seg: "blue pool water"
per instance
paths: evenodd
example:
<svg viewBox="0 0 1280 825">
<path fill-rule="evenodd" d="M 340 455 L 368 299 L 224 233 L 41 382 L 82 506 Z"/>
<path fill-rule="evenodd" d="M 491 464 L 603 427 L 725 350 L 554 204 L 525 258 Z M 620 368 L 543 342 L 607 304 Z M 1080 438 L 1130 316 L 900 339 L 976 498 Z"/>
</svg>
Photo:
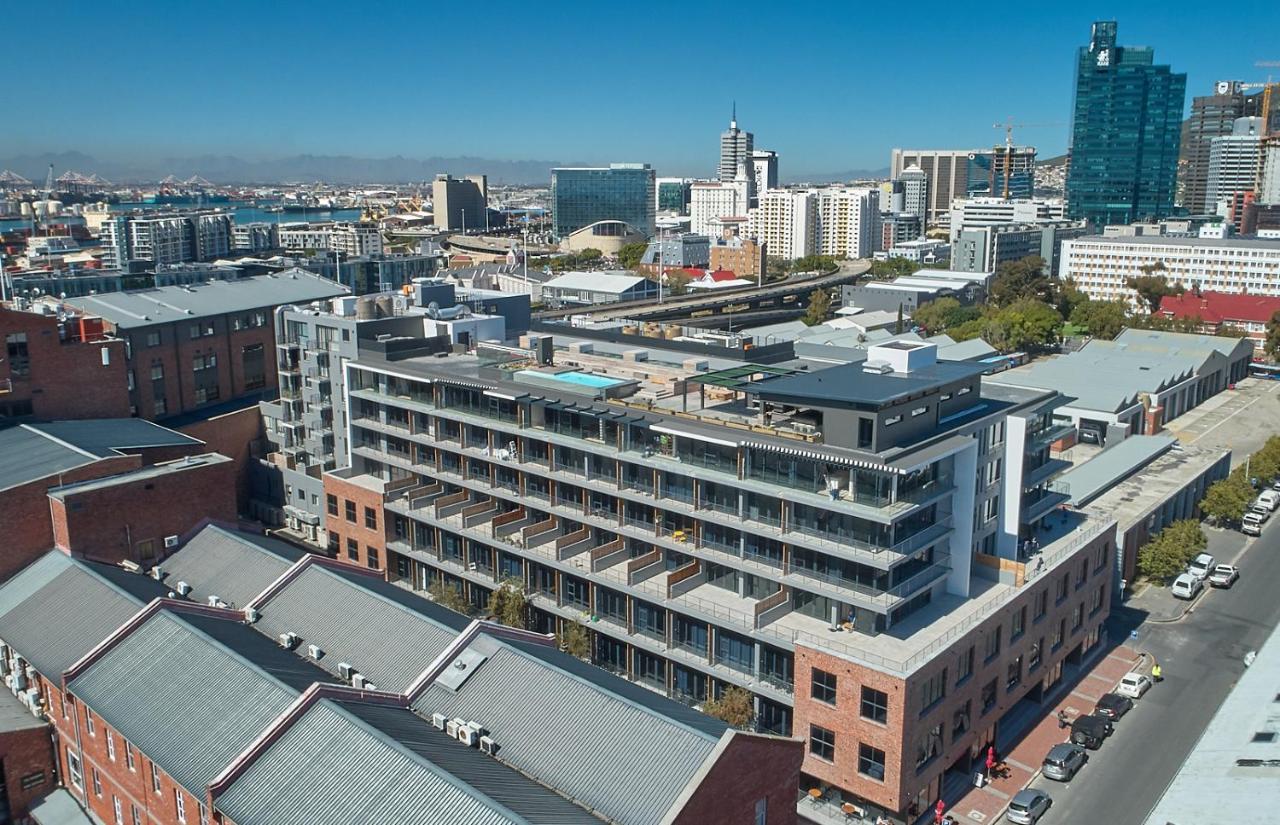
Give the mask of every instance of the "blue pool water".
<svg viewBox="0 0 1280 825">
<path fill-rule="evenodd" d="M 534 370 L 520 370 L 517 375 L 529 376 L 538 379 L 551 380 L 599 389 L 613 386 L 622 382 L 617 379 L 575 371 L 563 372 L 557 374 L 545 373 Z"/>
</svg>

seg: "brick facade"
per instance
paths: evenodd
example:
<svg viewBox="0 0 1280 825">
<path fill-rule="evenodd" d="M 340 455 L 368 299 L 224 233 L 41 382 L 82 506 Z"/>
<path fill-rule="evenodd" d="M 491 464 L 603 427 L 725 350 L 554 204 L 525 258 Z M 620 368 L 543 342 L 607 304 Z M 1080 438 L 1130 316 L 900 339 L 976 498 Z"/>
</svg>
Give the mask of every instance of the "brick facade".
<svg viewBox="0 0 1280 825">
<path fill-rule="evenodd" d="M 339 477 L 333 473 L 325 473 L 324 478 L 324 489 L 330 547 L 338 559 L 347 563 L 381 571 L 386 571 L 387 554 L 385 493 L 367 486 L 370 479 L 363 477 L 357 481 Z M 373 515 L 372 526 L 366 520 L 369 514 Z"/>
<path fill-rule="evenodd" d="M 54 789 L 57 783 L 50 726 L 44 724 L 34 724 L 30 727 L 0 732 L 0 767 L 5 785 L 11 821 L 18 822 L 27 816 L 30 805 Z M 0 700 L 17 704 L 17 700 L 11 696 L 3 696 Z"/>
<path fill-rule="evenodd" d="M 1070 558 L 1022 586 L 1014 599 L 906 676 L 896 675 L 817 649 L 797 644 L 794 734 L 807 742 L 803 771 L 816 787 L 828 785 L 910 819 L 937 800 L 946 769 L 970 770 L 969 758 L 984 759 L 987 746 L 995 742 L 998 719 L 1023 698 L 1037 700 L 1062 677 L 1063 662 L 1076 661 L 1099 640 L 1099 629 L 1109 615 L 1114 533 L 1105 531 L 1073 552 Z M 863 717 L 863 687 L 882 692 L 888 698 L 883 722 Z M 874 778 L 859 770 L 861 745 L 884 752 L 883 778 Z M 830 760 L 813 753 L 813 725 L 834 733 L 834 754 Z M 814 697 L 815 670 L 835 676 L 834 704 Z M 931 733 L 941 724 L 941 738 L 930 746 Z M 1053 644 L 1058 628 L 1063 630 L 1060 644 Z M 1058 597 L 1065 576 L 1065 595 Z"/>
<path fill-rule="evenodd" d="M 57 317 L 0 308 L 0 418 L 31 416 L 44 420 L 126 417 L 130 414 L 125 342 L 93 335 L 93 327 L 85 327 L 89 340 L 81 340 L 81 326 L 74 320 L 60 323 Z M 22 362 L 19 346 L 25 342 L 26 364 Z"/>
<path fill-rule="evenodd" d="M 204 442 L 206 451 L 217 452 L 232 459 L 234 466 L 234 484 L 237 512 L 248 512 L 251 493 L 251 473 L 254 460 L 251 455 L 252 445 L 263 437 L 262 418 L 259 406 L 255 403 L 243 408 L 174 427 L 181 433 Z"/>
<path fill-rule="evenodd" d="M 707 773 L 673 821 L 674 825 L 700 825 L 717 822 L 750 823 L 760 822 L 756 812 L 764 805 L 765 821 L 771 825 L 789 825 L 797 821 L 795 804 L 799 765 L 803 756 L 804 744 L 798 741 L 779 738 L 754 738 L 734 736 L 716 763 Z M 743 788 L 751 788 L 750 794 L 742 794 Z"/>
<path fill-rule="evenodd" d="M 144 564 L 153 563 L 164 555 L 164 537 L 184 534 L 205 519 L 234 523 L 236 515 L 234 464 L 226 459 L 188 466 L 180 461 L 160 466 L 170 470 L 160 475 L 147 473 L 136 479 L 125 478 L 111 485 L 83 490 L 68 490 L 50 497 L 45 509 L 50 513 L 55 547 L 74 556 L 107 563 L 129 560 Z"/>
</svg>

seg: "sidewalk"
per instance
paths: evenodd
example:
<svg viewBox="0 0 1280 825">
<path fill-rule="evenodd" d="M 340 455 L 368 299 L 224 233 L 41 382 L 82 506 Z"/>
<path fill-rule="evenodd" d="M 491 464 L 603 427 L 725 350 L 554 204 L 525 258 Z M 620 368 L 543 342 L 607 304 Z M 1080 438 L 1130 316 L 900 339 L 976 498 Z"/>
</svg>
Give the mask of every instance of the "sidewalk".
<svg viewBox="0 0 1280 825">
<path fill-rule="evenodd" d="M 1008 777 L 998 777 L 982 788 L 971 787 L 948 811 L 962 825 L 990 825 L 1003 813 L 1010 799 L 1038 775 L 1043 758 L 1053 745 L 1068 740 L 1069 731 L 1058 726 L 1057 713 L 1062 709 L 1070 718 L 1091 713 L 1099 698 L 1113 689 L 1116 684 L 1133 666 L 1140 656 L 1139 651 L 1121 644 L 1094 665 L 1071 690 L 1045 709 L 1043 718 L 1022 735 L 1017 745 L 1003 757 L 1009 769 Z"/>
</svg>

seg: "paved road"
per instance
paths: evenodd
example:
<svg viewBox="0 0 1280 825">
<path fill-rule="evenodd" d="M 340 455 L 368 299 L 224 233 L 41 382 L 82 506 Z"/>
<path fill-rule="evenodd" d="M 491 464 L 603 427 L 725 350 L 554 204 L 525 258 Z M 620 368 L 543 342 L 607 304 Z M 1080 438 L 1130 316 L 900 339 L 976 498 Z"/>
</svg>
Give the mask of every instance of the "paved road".
<svg viewBox="0 0 1280 825">
<path fill-rule="evenodd" d="M 1091 758 L 1076 780 L 1066 785 L 1039 778 L 1032 785 L 1050 792 L 1055 803 L 1041 822 L 1045 825 L 1103 823 L 1110 825 L 1142 825 L 1244 668 L 1242 658 L 1247 651 L 1258 648 L 1280 621 L 1280 600 L 1275 597 L 1275 582 L 1280 580 L 1280 530 L 1272 523 L 1241 557 L 1242 579 L 1229 591 L 1208 591 L 1183 620 L 1168 624 L 1149 624 L 1138 627 L 1139 638 L 1131 643 L 1160 660 L 1166 677 L 1118 724 L 1115 733 Z M 1127 605 L 1113 617 L 1114 631 L 1126 635 L 1145 618 L 1139 609 Z"/>
</svg>

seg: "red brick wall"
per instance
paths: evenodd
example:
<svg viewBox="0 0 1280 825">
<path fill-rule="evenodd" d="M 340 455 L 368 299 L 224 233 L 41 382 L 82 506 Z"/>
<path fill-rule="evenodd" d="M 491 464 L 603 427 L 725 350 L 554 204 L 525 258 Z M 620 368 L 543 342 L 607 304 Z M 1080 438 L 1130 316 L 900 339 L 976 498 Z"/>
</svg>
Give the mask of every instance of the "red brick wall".
<svg viewBox="0 0 1280 825">
<path fill-rule="evenodd" d="M 0 733 L 0 758 L 11 814 L 16 822 L 26 816 L 31 803 L 53 790 L 56 785 L 56 777 L 50 728 L 46 725 L 31 728 Z M 23 790 L 23 778 L 29 778 L 32 787 Z M 7 701 L 16 701 L 10 697 Z"/>
<path fill-rule="evenodd" d="M 327 495 L 334 495 L 337 499 L 337 516 L 329 514 L 326 519 L 327 530 L 338 535 L 337 559 L 352 564 L 382 570 L 386 569 L 387 552 L 386 547 L 386 515 L 383 505 L 386 498 L 383 494 L 330 474 L 324 474 L 325 505 L 327 508 Z M 376 529 L 368 529 L 365 525 L 365 508 L 372 508 L 376 516 Z M 346 504 L 349 500 L 355 504 L 355 521 L 347 519 Z M 351 558 L 348 549 L 348 540 L 356 541 L 356 558 Z M 369 547 L 377 548 L 377 561 L 371 565 L 368 552 Z"/>
<path fill-rule="evenodd" d="M 234 486 L 238 512 L 248 512 L 250 498 L 251 444 L 263 436 L 262 418 L 259 407 L 255 404 L 242 409 L 196 422 L 177 428 L 182 433 L 206 443 L 202 451 L 219 453 L 233 459 L 234 468 Z"/>
<path fill-rule="evenodd" d="M 782 738 L 735 735 L 674 820 L 677 825 L 702 825 L 706 823 L 754 823 L 757 803 L 765 799 L 768 825 L 791 825 L 796 822 L 796 794 L 804 746 L 801 742 Z"/>
<path fill-rule="evenodd" d="M 190 467 L 166 476 L 142 478 L 98 489 L 66 493 L 61 500 L 50 497 L 47 507 L 52 517 L 54 538 L 58 548 L 75 556 L 111 563 L 127 559 L 138 562 L 150 562 L 164 556 L 163 540 L 166 536 L 183 534 L 203 520 L 235 521 L 236 512 L 234 479 L 235 465 L 229 461 Z"/>
<path fill-rule="evenodd" d="M 76 341 L 63 342 L 59 335 L 57 318 L 0 308 L 0 385 L 7 386 L 7 379 L 12 379 L 12 392 L 0 393 L 0 410 L 16 401 L 31 401 L 34 417 L 45 419 L 75 419 L 130 416 L 130 405 L 127 389 L 127 370 L 124 342 L 119 340 L 84 343 Z M 25 376 L 13 377 L 5 343 L 9 333 L 26 333 L 30 360 L 30 373 Z M 108 364 L 103 364 L 103 350 L 107 353 Z"/>
<path fill-rule="evenodd" d="M 55 545 L 47 493 L 48 488 L 57 485 L 60 479 L 64 483 L 86 480 L 123 472 L 142 466 L 137 456 L 124 456 L 99 460 L 56 476 L 37 480 L 0 492 L 0 523 L 3 527 L 5 541 L 0 546 L 0 582 L 6 579 Z"/>
</svg>

